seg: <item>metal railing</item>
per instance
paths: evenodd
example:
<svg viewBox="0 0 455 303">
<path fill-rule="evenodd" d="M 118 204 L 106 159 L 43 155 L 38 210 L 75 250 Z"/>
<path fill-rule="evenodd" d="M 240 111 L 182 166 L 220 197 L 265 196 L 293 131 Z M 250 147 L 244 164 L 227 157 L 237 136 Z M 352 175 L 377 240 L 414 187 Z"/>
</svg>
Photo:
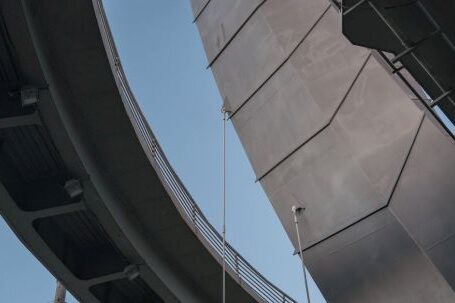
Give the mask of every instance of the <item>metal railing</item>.
<svg viewBox="0 0 455 303">
<path fill-rule="evenodd" d="M 221 263 L 222 259 L 222 237 L 208 221 L 171 166 L 144 116 L 130 88 L 119 59 L 101 0 L 93 0 L 94 5 L 97 12 L 101 33 L 110 58 L 116 80 L 125 106 L 130 115 L 131 121 L 146 152 L 155 165 L 153 165 L 164 182 L 176 206 L 189 226 L 213 256 Z M 226 256 L 227 271 L 233 279 L 255 298 L 263 302 L 278 303 L 297 302 L 269 281 L 248 263 L 231 245 L 227 243 L 225 252 Z"/>
<path fill-rule="evenodd" d="M 454 53 L 455 47 L 445 33 L 441 30 L 441 26 L 432 18 L 430 14 L 420 1 L 414 2 L 423 13 L 428 22 L 433 25 L 434 29 L 430 35 L 420 40 L 412 45 L 407 44 L 397 29 L 392 25 L 374 2 L 370 0 L 360 0 L 348 8 L 341 3 L 340 8 L 343 17 L 349 14 L 363 5 L 367 5 L 375 13 L 401 46 L 403 51 L 395 55 L 392 59 L 387 56 L 385 51 L 378 49 L 376 50 L 390 69 L 392 73 L 397 75 L 400 80 L 409 88 L 438 123 L 444 128 L 448 135 L 455 139 L 455 135 L 446 123 L 442 120 L 440 116 L 435 110 L 443 99 L 448 99 L 451 107 L 455 107 L 455 99 L 451 96 L 454 90 L 445 88 L 430 70 L 428 64 L 417 56 L 414 52 L 418 46 L 433 36 L 439 35 Z M 401 60 L 405 56 L 410 56 L 440 91 L 440 95 L 429 99 L 427 95 L 423 96 L 418 92 L 426 89 L 418 84 L 411 84 L 407 77 L 402 71 L 407 71 L 412 77 L 413 75 Z M 395 65 L 400 62 L 400 66 Z"/>
</svg>

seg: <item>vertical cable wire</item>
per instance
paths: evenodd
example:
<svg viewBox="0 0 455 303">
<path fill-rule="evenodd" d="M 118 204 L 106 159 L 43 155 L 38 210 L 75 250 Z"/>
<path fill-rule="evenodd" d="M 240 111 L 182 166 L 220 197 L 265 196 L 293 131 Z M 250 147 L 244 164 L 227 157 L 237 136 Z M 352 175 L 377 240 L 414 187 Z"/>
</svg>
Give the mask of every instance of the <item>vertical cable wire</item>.
<svg viewBox="0 0 455 303">
<path fill-rule="evenodd" d="M 223 161 L 223 177 L 222 184 L 223 182 L 222 188 L 222 229 L 222 256 L 223 260 L 222 287 L 223 288 L 222 295 L 222 302 L 225 303 L 226 301 L 226 125 L 228 113 L 223 105 L 221 112 L 222 110 L 223 117 Z"/>
<path fill-rule="evenodd" d="M 299 254 L 301 261 L 302 268 L 304 277 L 305 289 L 308 303 L 311 303 L 309 291 L 308 284 L 306 269 L 303 259 L 303 254 L 299 229 L 298 223 L 298 219 L 297 214 L 303 209 L 301 208 L 297 208 L 296 206 L 292 206 L 292 211 L 294 215 L 294 222 L 295 224 L 297 237 L 299 249 Z"/>
</svg>

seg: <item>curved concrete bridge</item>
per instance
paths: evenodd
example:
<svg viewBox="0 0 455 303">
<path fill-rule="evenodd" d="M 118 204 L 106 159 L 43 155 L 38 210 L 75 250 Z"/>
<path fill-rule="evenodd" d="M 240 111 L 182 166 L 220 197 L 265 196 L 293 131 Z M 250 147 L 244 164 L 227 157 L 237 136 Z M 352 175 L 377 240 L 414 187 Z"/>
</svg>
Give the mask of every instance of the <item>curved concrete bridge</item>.
<svg viewBox="0 0 455 303">
<path fill-rule="evenodd" d="M 16 234 L 37 258 L 82 302 L 136 303 L 145 302 L 221 302 L 221 237 L 203 215 L 170 166 L 142 114 L 128 86 L 114 45 L 100 0 L 19 1 L 1 0 L 0 49 L 1 102 L 0 110 L 0 211 Z M 227 251 L 227 302 L 295 302 L 259 274 L 228 244 Z"/>
</svg>

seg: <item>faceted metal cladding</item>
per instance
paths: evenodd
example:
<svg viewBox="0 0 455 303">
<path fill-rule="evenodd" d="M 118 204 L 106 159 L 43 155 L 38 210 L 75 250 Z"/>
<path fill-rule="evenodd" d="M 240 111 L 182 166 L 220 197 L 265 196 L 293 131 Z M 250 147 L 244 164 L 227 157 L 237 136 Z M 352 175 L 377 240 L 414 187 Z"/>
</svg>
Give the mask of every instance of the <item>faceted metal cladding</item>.
<svg viewBox="0 0 455 303">
<path fill-rule="evenodd" d="M 304 261 L 328 302 L 455 302 L 455 202 L 453 183 L 455 176 L 455 144 L 452 138 L 435 123 L 428 111 L 422 110 L 414 94 L 404 88 L 378 53 L 351 44 L 342 34 L 340 12 L 326 0 L 276 0 L 256 1 L 212 0 L 197 16 L 197 22 L 210 64 L 225 104 L 233 112 L 231 119 L 251 162 L 255 172 L 296 249 L 297 245 L 291 209 L 294 204 L 303 207 L 300 228 L 303 235 Z"/>
</svg>

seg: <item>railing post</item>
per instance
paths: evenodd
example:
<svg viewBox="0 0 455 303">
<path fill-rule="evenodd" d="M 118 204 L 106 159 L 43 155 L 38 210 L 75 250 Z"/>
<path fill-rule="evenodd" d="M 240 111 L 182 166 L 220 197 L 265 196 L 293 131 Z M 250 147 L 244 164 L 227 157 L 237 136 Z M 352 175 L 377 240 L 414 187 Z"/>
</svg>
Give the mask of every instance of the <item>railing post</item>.
<svg viewBox="0 0 455 303">
<path fill-rule="evenodd" d="M 196 231 L 197 231 L 196 220 L 196 207 L 194 203 L 192 203 L 192 220 L 193 226 L 195 230 Z"/>
<path fill-rule="evenodd" d="M 152 155 L 155 159 L 156 157 L 156 149 L 157 149 L 156 145 L 156 141 L 153 137 L 152 140 L 152 145 L 151 147 Z"/>
<path fill-rule="evenodd" d="M 104 33 L 107 45 L 112 56 L 113 64 L 115 68 L 115 75 L 118 79 L 121 87 L 119 87 L 121 93 L 123 93 L 125 98 L 124 102 L 128 107 L 132 114 L 131 120 L 137 122 L 139 130 L 138 136 L 142 135 L 146 141 L 147 148 L 151 150 L 152 157 L 156 161 L 157 171 L 163 179 L 163 184 L 168 186 L 182 212 L 185 221 L 190 226 L 192 221 L 192 228 L 195 233 L 199 233 L 202 242 L 211 246 L 214 251 L 214 254 L 218 254 L 218 260 L 223 262 L 223 269 L 226 265 L 226 247 L 230 257 L 234 253 L 234 269 L 240 285 L 242 284 L 242 270 L 244 270 L 245 280 L 243 284 L 249 286 L 254 293 L 259 297 L 267 297 L 268 289 L 276 290 L 282 294 L 283 302 L 295 302 L 272 284 L 261 276 L 246 260 L 240 259 L 242 257 L 236 251 L 225 242 L 225 224 L 223 224 L 223 233 L 222 237 L 217 232 L 200 211 L 190 194 L 188 193 L 169 163 L 157 140 L 154 136 L 150 129 L 147 128 L 147 123 L 127 83 L 119 56 L 115 48 L 114 44 L 104 12 L 102 0 L 95 0 L 98 5 L 98 9 L 101 14 L 101 23 Z M 230 117 L 231 113 L 224 109 L 223 113 L 224 127 L 226 127 L 226 122 Z M 223 244 L 223 256 L 221 256 L 219 245 L 222 238 Z M 273 302 L 279 301 L 279 296 L 273 294 Z M 223 211 L 223 223 L 225 220 L 225 211 Z M 255 278 L 259 282 L 250 282 Z M 224 198 L 223 209 L 225 208 L 225 196 Z M 226 274 L 224 269 L 223 271 L 223 276 Z M 259 287 L 254 285 L 259 283 Z"/>
<path fill-rule="evenodd" d="M 119 68 L 121 60 L 120 62 L 120 60 L 119 56 L 114 54 L 114 66 L 115 64 L 116 68 Z"/>
<path fill-rule="evenodd" d="M 235 271 L 238 277 L 239 282 L 239 284 L 241 279 L 239 267 L 238 255 L 236 252 L 235 257 Z"/>
</svg>

